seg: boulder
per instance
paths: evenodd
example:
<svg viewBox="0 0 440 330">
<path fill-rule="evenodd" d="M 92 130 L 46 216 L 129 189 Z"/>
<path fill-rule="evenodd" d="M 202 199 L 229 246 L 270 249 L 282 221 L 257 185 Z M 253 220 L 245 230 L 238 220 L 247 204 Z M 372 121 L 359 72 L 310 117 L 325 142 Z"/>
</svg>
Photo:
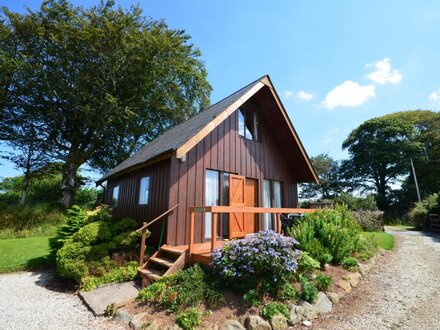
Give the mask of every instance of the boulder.
<svg viewBox="0 0 440 330">
<path fill-rule="evenodd" d="M 271 330 L 271 327 L 269 323 L 261 318 L 261 317 L 254 315 L 250 316 L 248 316 L 245 321 L 245 326 L 247 330 Z"/>
<path fill-rule="evenodd" d="M 148 317 L 151 315 L 148 313 L 142 313 L 134 315 L 129 324 L 131 328 L 136 329 L 134 330 L 144 329 L 148 326 L 152 324 L 149 323 L 151 323 L 148 319 Z M 153 329 L 154 328 L 150 329 L 153 330 Z"/>
<path fill-rule="evenodd" d="M 340 300 L 340 295 L 339 297 L 338 293 L 332 292 L 327 292 L 327 296 L 333 304 L 338 304 Z"/>
<path fill-rule="evenodd" d="M 282 315 L 274 315 L 270 320 L 270 324 L 273 330 L 284 330 L 288 328 L 288 325 L 286 317 Z"/>
<path fill-rule="evenodd" d="M 148 325 L 145 329 L 146 330 L 159 330 L 161 328 L 159 324 L 155 319 L 153 322 Z"/>
<path fill-rule="evenodd" d="M 357 272 L 358 273 L 352 273 L 347 275 L 348 279 L 348 281 L 352 287 L 356 287 L 359 283 L 361 279 L 361 274 Z"/>
<path fill-rule="evenodd" d="M 305 301 L 301 301 L 299 305 L 300 306 L 303 308 L 303 319 L 310 320 L 317 318 L 319 315 L 319 313 L 316 307 Z"/>
<path fill-rule="evenodd" d="M 225 320 L 222 326 L 222 330 L 245 330 L 245 328 L 236 320 Z"/>
<path fill-rule="evenodd" d="M 120 308 L 118 309 L 117 309 L 114 315 L 114 318 L 118 320 L 118 321 L 122 323 L 126 326 L 128 326 L 132 318 L 132 317 L 128 312 L 121 308 Z"/>
<path fill-rule="evenodd" d="M 319 314 L 326 314 L 332 311 L 332 303 L 325 293 L 319 291 L 316 302 L 315 301 L 314 305 L 318 311 Z"/>
<path fill-rule="evenodd" d="M 360 263 L 359 266 L 359 271 L 363 278 L 364 277 L 371 271 L 372 268 L 372 265 L 368 263 L 366 264 Z"/>
<path fill-rule="evenodd" d="M 341 280 L 340 279 L 336 285 L 342 289 L 347 293 L 350 293 L 352 290 L 351 284 L 346 280 L 342 279 Z"/>
<path fill-rule="evenodd" d="M 312 324 L 312 322 L 308 320 L 306 320 L 302 322 L 303 325 L 307 327 L 310 327 Z"/>
<path fill-rule="evenodd" d="M 304 308 L 301 306 L 300 306 L 292 304 L 289 305 L 290 317 L 288 321 L 289 325 L 293 325 L 292 326 L 300 322 L 304 313 Z"/>
</svg>

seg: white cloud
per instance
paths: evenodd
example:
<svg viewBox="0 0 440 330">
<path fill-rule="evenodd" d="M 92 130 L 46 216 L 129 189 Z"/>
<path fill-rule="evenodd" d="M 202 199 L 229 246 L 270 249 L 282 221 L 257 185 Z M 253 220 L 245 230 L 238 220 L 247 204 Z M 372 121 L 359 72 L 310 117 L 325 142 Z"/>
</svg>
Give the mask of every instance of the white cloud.
<svg viewBox="0 0 440 330">
<path fill-rule="evenodd" d="M 324 144 L 328 144 L 333 141 L 331 140 L 333 139 L 328 138 L 325 139 L 321 142 Z"/>
<path fill-rule="evenodd" d="M 429 99 L 435 102 L 436 102 L 440 101 L 440 90 L 432 92 L 429 96 Z"/>
<path fill-rule="evenodd" d="M 375 70 L 371 73 L 364 76 L 375 83 L 383 85 L 387 83 L 396 84 L 402 80 L 403 76 L 398 69 L 391 70 L 391 60 L 385 57 L 384 59 L 380 60 L 375 63 L 367 64 L 367 67 L 371 67 L 374 66 Z"/>
<path fill-rule="evenodd" d="M 313 94 L 306 92 L 302 90 L 297 93 L 296 94 L 295 96 L 298 100 L 303 101 L 308 101 L 312 99 L 313 98 Z"/>
<path fill-rule="evenodd" d="M 293 97 L 294 92 L 289 90 L 285 90 L 287 91 L 283 91 L 282 94 L 285 99 L 289 99 L 292 95 Z"/>
<path fill-rule="evenodd" d="M 336 128 L 329 130 L 329 134 L 337 134 L 341 131 L 337 128 Z"/>
<path fill-rule="evenodd" d="M 342 83 L 329 92 L 327 94 L 324 100 L 321 105 L 328 109 L 332 109 L 336 107 L 355 107 L 359 106 L 364 103 L 369 99 L 375 96 L 375 85 L 370 85 L 362 86 L 355 82 L 348 80 Z"/>
</svg>

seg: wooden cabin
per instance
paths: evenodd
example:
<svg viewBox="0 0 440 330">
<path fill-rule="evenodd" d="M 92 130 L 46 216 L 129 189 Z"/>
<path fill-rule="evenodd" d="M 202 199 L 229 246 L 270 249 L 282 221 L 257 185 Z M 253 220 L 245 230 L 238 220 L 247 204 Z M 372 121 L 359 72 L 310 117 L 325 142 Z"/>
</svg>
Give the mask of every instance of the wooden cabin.
<svg viewBox="0 0 440 330">
<path fill-rule="evenodd" d="M 190 243 L 201 251 L 212 242 L 223 242 L 229 239 L 240 238 L 263 229 L 280 230 L 277 217 L 256 208 L 296 208 L 298 203 L 297 184 L 303 182 L 318 182 L 316 173 L 269 77 L 265 75 L 158 137 L 97 181 L 98 185 L 107 181 L 105 201 L 112 206 L 115 217 L 132 217 L 141 223 L 150 221 L 168 210 L 173 209 L 147 229 L 152 232 L 148 242 L 163 249 L 155 258 L 162 261 L 162 266 L 172 268 L 174 260 L 180 257 L 179 251 L 185 251 Z M 255 208 L 242 213 L 223 212 L 213 215 L 212 209 L 196 207 L 211 207 L 222 206 Z M 173 252 L 176 258 L 170 261 Z"/>
</svg>

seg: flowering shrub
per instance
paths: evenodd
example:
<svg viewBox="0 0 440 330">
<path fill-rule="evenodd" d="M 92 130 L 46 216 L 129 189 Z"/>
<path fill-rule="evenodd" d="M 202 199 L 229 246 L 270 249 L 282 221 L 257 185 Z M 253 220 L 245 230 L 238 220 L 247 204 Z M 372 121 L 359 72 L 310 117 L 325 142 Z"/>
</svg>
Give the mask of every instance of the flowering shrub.
<svg viewBox="0 0 440 330">
<path fill-rule="evenodd" d="M 213 252 L 213 270 L 225 280 L 227 284 L 238 285 L 244 288 L 278 288 L 283 285 L 290 275 L 294 273 L 298 266 L 297 260 L 301 252 L 294 247 L 299 243 L 294 238 L 283 236 L 271 230 L 267 230 L 241 240 L 235 240 Z"/>
<path fill-rule="evenodd" d="M 364 232 L 365 231 L 384 231 L 383 215 L 383 211 L 360 210 L 362 211 L 353 211 L 352 214 Z"/>
</svg>

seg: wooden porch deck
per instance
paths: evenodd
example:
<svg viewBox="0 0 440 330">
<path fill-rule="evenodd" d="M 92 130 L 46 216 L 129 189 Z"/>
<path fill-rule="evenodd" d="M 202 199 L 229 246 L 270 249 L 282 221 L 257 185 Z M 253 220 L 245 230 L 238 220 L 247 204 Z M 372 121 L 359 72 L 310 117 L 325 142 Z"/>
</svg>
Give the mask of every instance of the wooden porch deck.
<svg viewBox="0 0 440 330">
<path fill-rule="evenodd" d="M 164 247 L 170 250 L 174 250 L 182 252 L 188 253 L 188 263 L 192 265 L 192 264 L 197 263 L 201 263 L 205 265 L 209 265 L 212 261 L 211 242 L 207 242 L 203 243 L 195 243 L 192 248 L 191 254 L 189 254 L 189 245 L 164 245 Z M 216 248 L 221 247 L 231 241 L 229 240 L 216 240 Z"/>
</svg>

